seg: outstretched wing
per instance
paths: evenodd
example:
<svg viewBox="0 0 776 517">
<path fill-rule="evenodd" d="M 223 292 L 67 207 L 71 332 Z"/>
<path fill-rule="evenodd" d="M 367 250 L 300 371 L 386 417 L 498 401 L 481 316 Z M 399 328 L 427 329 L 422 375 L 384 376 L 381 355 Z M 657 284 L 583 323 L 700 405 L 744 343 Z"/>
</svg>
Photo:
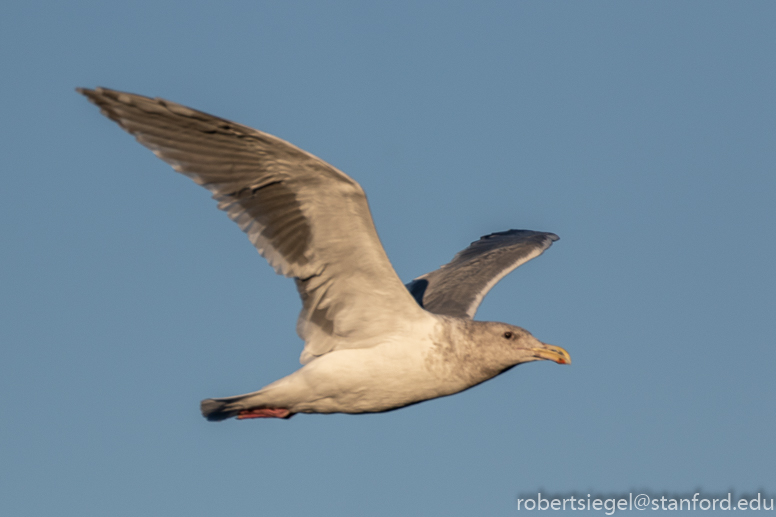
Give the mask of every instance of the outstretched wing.
<svg viewBox="0 0 776 517">
<path fill-rule="evenodd" d="M 483 298 L 496 283 L 517 267 L 541 254 L 559 237 L 552 233 L 523 230 L 509 230 L 484 236 L 456 255 L 451 262 L 406 284 L 407 288 L 422 307 L 433 313 L 465 318 L 473 318 Z"/>
<path fill-rule="evenodd" d="M 359 184 L 340 171 L 312 155 L 272 135 L 161 99 L 98 88 L 77 90 L 102 109 L 103 114 L 113 120 L 175 169 L 211 191 L 218 204 L 240 227 L 277 273 L 295 278 L 303 304 L 296 331 L 307 342 L 300 361 L 304 362 L 337 348 L 358 348 L 373 345 L 369 338 L 392 328 L 398 321 L 422 314 L 392 268 L 377 236 L 364 192 Z"/>
</svg>

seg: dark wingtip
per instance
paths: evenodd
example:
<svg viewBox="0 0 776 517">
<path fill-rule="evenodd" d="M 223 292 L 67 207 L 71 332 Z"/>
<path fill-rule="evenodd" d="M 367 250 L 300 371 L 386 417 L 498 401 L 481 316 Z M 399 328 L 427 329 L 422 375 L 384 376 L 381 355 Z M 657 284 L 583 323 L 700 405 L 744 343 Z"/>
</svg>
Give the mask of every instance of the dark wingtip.
<svg viewBox="0 0 776 517">
<path fill-rule="evenodd" d="M 500 237 L 506 237 L 518 234 L 523 234 L 528 237 L 535 236 L 543 236 L 550 239 L 552 242 L 559 240 L 559 236 L 553 233 L 521 229 L 510 229 L 510 230 L 495 232 L 482 236 L 479 240 L 488 240 Z"/>
<path fill-rule="evenodd" d="M 78 93 L 90 98 L 94 96 L 100 89 L 98 86 L 96 89 L 92 89 L 83 87 L 76 87 L 75 90 Z"/>
</svg>

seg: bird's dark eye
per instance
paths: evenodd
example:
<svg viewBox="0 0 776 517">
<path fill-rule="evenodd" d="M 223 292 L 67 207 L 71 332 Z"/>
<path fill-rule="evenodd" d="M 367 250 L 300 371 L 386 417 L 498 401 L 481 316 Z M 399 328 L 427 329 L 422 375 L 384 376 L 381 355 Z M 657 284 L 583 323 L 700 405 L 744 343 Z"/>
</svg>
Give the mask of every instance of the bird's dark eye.
<svg viewBox="0 0 776 517">
<path fill-rule="evenodd" d="M 507 339 L 511 339 L 513 337 L 513 333 L 510 331 L 506 331 L 505 333 L 504 331 L 503 337 Z"/>
</svg>

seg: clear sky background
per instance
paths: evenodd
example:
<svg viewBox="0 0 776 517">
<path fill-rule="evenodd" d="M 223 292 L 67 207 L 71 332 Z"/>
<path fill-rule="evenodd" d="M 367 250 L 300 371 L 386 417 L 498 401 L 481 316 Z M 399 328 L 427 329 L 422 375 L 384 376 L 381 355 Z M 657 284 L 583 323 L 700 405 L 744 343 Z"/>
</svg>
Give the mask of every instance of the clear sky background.
<svg viewBox="0 0 776 517">
<path fill-rule="evenodd" d="M 192 2 L 4 1 L 0 7 L 0 152 L 4 194 L 0 209 L 0 511 L 13 516 L 254 516 L 511 516 L 520 493 L 578 494 L 776 492 L 776 355 L 774 331 L 776 315 L 776 5 L 772 2 Z M 514 323 L 571 352 L 572 366 L 532 362 L 462 394 L 379 415 L 299 415 L 289 420 L 206 422 L 199 414 L 200 399 L 252 391 L 295 370 L 302 345 L 293 328 L 300 305 L 292 281 L 277 276 L 205 191 L 152 155 L 73 90 L 98 85 L 165 98 L 267 131 L 310 151 L 352 176 L 365 188 L 386 252 L 404 281 L 436 268 L 482 234 L 513 228 L 553 231 L 562 237 L 546 254 L 513 272 L 488 295 L 476 318 Z"/>
</svg>

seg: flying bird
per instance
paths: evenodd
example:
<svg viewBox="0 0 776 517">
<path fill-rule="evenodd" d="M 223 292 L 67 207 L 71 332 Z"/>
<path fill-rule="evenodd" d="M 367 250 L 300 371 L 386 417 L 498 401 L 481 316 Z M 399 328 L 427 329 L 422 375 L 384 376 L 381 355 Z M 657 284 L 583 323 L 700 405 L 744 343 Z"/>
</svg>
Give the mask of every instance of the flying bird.
<svg viewBox="0 0 776 517">
<path fill-rule="evenodd" d="M 301 368 L 253 393 L 201 401 L 201 412 L 209 420 L 264 418 L 288 418 L 297 413 L 362 413 L 387 411 L 466 390 L 522 363 L 546 359 L 565 365 L 571 362 L 566 349 L 539 341 L 523 328 L 503 323 L 472 320 L 484 296 L 500 279 L 522 264 L 544 252 L 558 237 L 553 233 L 519 230 L 492 233 L 474 242 L 445 265 L 403 286 L 380 243 L 362 186 L 347 175 L 314 156 L 275 136 L 168 101 L 101 88 L 79 90 L 106 115 L 176 170 L 212 192 L 219 208 L 235 221 L 277 273 L 294 279 L 303 305 L 296 328 L 305 345 L 300 358 Z"/>
</svg>

